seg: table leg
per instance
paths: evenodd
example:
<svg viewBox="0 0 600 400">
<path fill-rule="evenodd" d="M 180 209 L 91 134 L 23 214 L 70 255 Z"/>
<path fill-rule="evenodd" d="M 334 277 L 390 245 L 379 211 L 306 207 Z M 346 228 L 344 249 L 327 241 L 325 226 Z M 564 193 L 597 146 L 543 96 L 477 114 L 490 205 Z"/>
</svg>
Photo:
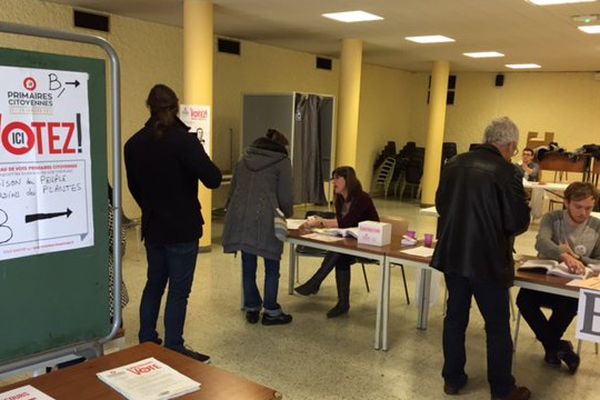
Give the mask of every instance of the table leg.
<svg viewBox="0 0 600 400">
<path fill-rule="evenodd" d="M 390 293 L 391 277 L 390 279 L 391 272 L 391 268 L 390 264 L 386 259 L 384 263 L 384 282 L 383 303 L 383 307 L 382 330 L 381 334 L 382 340 L 382 350 L 387 352 L 388 348 L 388 329 L 389 313 Z"/>
<path fill-rule="evenodd" d="M 293 295 L 295 273 L 296 269 L 296 245 L 290 242 L 289 251 L 289 261 L 288 284 L 288 294 Z"/>
<path fill-rule="evenodd" d="M 375 335 L 375 339 L 374 348 L 378 351 L 381 347 L 381 333 L 382 323 L 383 305 L 383 301 L 385 289 L 385 257 L 380 263 L 379 286 L 377 307 L 376 320 Z"/>
<path fill-rule="evenodd" d="M 241 293 L 240 302 L 241 302 L 240 306 L 242 311 L 245 309 L 244 304 L 244 293 L 243 274 L 243 265 L 242 261 L 241 252 L 240 253 L 240 270 L 239 268 L 240 274 Z"/>
<path fill-rule="evenodd" d="M 421 270 L 420 289 L 420 295 L 417 300 L 418 304 L 418 315 L 417 328 L 425 330 L 427 329 L 429 306 L 431 283 L 431 276 L 432 274 L 430 270 L 426 268 Z"/>
</svg>

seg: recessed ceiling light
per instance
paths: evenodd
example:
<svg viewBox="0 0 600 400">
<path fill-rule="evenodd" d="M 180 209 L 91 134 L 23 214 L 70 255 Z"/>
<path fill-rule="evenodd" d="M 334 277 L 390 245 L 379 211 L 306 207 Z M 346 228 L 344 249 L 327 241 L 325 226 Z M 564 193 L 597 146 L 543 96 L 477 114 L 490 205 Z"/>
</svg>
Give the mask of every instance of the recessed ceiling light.
<svg viewBox="0 0 600 400">
<path fill-rule="evenodd" d="M 590 14 L 588 15 L 576 15 L 571 17 L 572 20 L 579 23 L 589 24 L 598 20 L 598 15 L 596 14 Z"/>
<path fill-rule="evenodd" d="M 541 68 L 541 66 L 537 64 L 533 63 L 526 63 L 524 64 L 506 64 L 505 66 L 512 69 L 534 69 Z"/>
<path fill-rule="evenodd" d="M 441 35 L 427 35 L 425 36 L 417 36 L 405 37 L 406 40 L 418 43 L 422 43 L 426 44 L 431 43 L 436 43 L 455 42 L 455 40 L 451 38 Z"/>
<path fill-rule="evenodd" d="M 587 25 L 585 26 L 579 26 L 578 29 L 586 33 L 591 34 L 600 34 L 600 25 Z"/>
<path fill-rule="evenodd" d="M 322 14 L 323 17 L 346 23 L 372 21 L 383 20 L 383 17 L 360 10 L 352 11 L 330 13 L 326 13 Z"/>
<path fill-rule="evenodd" d="M 492 51 L 489 51 L 485 52 L 471 52 L 463 53 L 465 56 L 473 58 L 487 58 L 504 57 L 504 54 L 498 52 Z"/>
<path fill-rule="evenodd" d="M 525 0 L 535 5 L 543 6 L 550 5 L 568 4 L 575 3 L 581 3 L 594 2 L 597 0 Z"/>
</svg>

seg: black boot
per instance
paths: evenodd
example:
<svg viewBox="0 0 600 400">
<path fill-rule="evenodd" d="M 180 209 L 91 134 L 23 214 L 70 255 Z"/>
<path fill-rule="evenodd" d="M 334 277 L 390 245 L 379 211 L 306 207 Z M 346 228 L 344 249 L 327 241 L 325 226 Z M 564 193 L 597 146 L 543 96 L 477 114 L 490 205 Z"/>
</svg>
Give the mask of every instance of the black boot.
<svg viewBox="0 0 600 400">
<path fill-rule="evenodd" d="M 350 270 L 349 266 L 345 268 L 336 268 L 336 281 L 338 296 L 338 302 L 332 309 L 327 312 L 327 318 L 335 318 L 348 313 L 350 307 L 349 306 L 350 276 Z"/>
<path fill-rule="evenodd" d="M 305 283 L 299 286 L 294 289 L 297 293 L 304 296 L 308 296 L 312 294 L 316 294 L 319 290 L 322 282 L 336 265 L 337 253 L 328 252 L 323 260 L 322 264 L 312 277 Z"/>
</svg>

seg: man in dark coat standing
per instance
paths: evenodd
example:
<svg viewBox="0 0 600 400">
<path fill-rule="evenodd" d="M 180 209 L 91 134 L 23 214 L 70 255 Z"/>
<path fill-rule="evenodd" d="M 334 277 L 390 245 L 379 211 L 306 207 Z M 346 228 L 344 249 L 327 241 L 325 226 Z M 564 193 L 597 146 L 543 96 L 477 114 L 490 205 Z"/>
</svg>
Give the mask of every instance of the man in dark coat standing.
<svg viewBox="0 0 600 400">
<path fill-rule="evenodd" d="M 156 327 L 162 297 L 168 282 L 168 291 L 164 315 L 165 335 L 165 346 L 199 361 L 207 363 L 210 357 L 184 346 L 183 334 L 188 300 L 192 285 L 198 250 L 198 241 L 202 234 L 203 221 L 198 195 L 198 181 L 208 188 L 216 188 L 220 185 L 222 177 L 220 170 L 210 159 L 196 135 L 189 132 L 189 128 L 177 116 L 179 104 L 177 96 L 169 87 L 160 84 L 153 87 L 148 96 L 147 103 L 151 115 L 145 126 L 127 141 L 124 151 L 129 190 L 142 210 L 142 236 L 145 243 L 148 265 L 147 280 L 140 304 L 140 328 L 138 336 L 140 343 L 149 341 L 161 344 Z"/>
<path fill-rule="evenodd" d="M 439 238 L 431 265 L 444 273 L 448 292 L 447 312 L 444 322 L 443 342 L 444 360 L 442 375 L 445 381 L 444 390 L 446 394 L 456 394 L 467 384 L 465 338 L 472 297 L 474 297 L 484 319 L 487 338 L 487 367 L 492 399 L 529 399 L 531 393 L 526 387 L 517 387 L 511 371 L 513 349 L 510 332 L 509 291 L 514 279 L 513 243 L 515 236 L 527 230 L 530 218 L 520 175 L 510 160 L 517 152 L 519 134 L 517 126 L 509 119 L 505 117 L 491 122 L 485 131 L 483 144 L 469 152 L 458 155 L 445 164 L 436 195 L 436 206 L 439 214 L 438 231 Z"/>
</svg>

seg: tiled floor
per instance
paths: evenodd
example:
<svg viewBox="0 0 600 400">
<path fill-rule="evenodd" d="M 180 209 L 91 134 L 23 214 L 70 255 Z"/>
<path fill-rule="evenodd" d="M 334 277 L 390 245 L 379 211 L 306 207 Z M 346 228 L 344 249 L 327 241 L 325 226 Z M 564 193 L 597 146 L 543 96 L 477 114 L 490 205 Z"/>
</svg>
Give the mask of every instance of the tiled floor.
<svg viewBox="0 0 600 400">
<path fill-rule="evenodd" d="M 199 255 L 194 285 L 188 309 L 185 337 L 188 345 L 199 351 L 211 354 L 214 365 L 281 391 L 285 399 L 298 400 L 370 399 L 385 400 L 444 398 L 440 373 L 442 362 L 441 334 L 443 318 L 441 300 L 431 308 L 428 331 L 417 331 L 415 301 L 408 306 L 405 299 L 400 270 L 392 269 L 392 288 L 389 352 L 373 350 L 378 268 L 372 265 L 367 268 L 372 291 L 367 293 L 359 267 L 355 265 L 351 291 L 351 309 L 348 316 L 332 320 L 325 319 L 325 313 L 337 300 L 333 273 L 325 282 L 318 295 L 307 298 L 287 295 L 287 252 L 283 257 L 281 272 L 279 300 L 285 310 L 294 316 L 294 321 L 286 326 L 248 325 L 240 308 L 240 273 L 239 258 L 223 254 L 220 244 L 222 220 L 213 220 L 213 248 L 211 253 Z M 526 324 L 521 324 L 518 351 L 514 360 L 514 373 L 519 383 L 528 386 L 534 394 L 534 399 L 600 399 L 598 384 L 600 356 L 595 355 L 591 343 L 584 344 L 581 367 L 575 376 L 568 375 L 565 368 L 555 369 L 544 364 L 541 349 Z M 145 280 L 146 265 L 143 246 L 137 246 L 135 229 L 128 232 L 128 244 L 124 264 L 124 276 L 132 300 L 124 310 L 125 346 L 137 344 L 139 301 Z M 482 319 L 474 305 L 467 339 L 469 383 L 460 399 L 489 399 L 486 377 L 485 335 Z M 419 214 L 417 204 L 375 200 L 380 215 L 394 215 L 406 217 L 421 238 L 424 233 L 435 232 L 436 218 Z M 537 227 L 534 223 L 529 232 L 518 238 L 516 245 L 519 253 L 532 254 Z M 307 279 L 318 265 L 319 260 L 304 258 L 301 262 L 301 280 Z M 411 298 L 415 300 L 415 271 L 406 268 Z M 442 284 L 435 286 L 434 297 L 443 298 L 444 289 Z M 297 208 L 297 217 L 302 217 L 307 209 Z M 568 335 L 571 339 L 574 335 L 572 326 Z"/>
<path fill-rule="evenodd" d="M 295 317 L 291 325 L 270 327 L 247 324 L 240 309 L 240 283 L 239 258 L 223 254 L 220 244 L 221 220 L 213 220 L 213 252 L 199 255 L 195 280 L 188 311 L 185 336 L 188 344 L 197 350 L 211 355 L 215 365 L 280 391 L 286 399 L 298 400 L 319 399 L 379 399 L 384 400 L 444 398 L 440 373 L 442 364 L 441 333 L 443 319 L 441 301 L 431 308 L 428 331 L 416 330 L 416 310 L 413 303 L 406 305 L 399 268 L 393 269 L 390 326 L 390 348 L 388 352 L 375 351 L 373 347 L 378 270 L 376 266 L 366 266 L 372 290 L 367 294 L 359 267 L 355 266 L 351 291 L 351 310 L 347 317 L 327 321 L 324 314 L 336 301 L 334 274 L 327 279 L 318 295 L 307 298 L 287 295 L 287 255 L 283 255 L 280 284 L 280 304 Z M 600 356 L 594 355 L 592 343 L 584 343 L 581 366 L 576 376 L 570 376 L 565 369 L 554 369 L 544 364 L 541 349 L 526 324 L 522 324 L 514 366 L 514 373 L 519 383 L 526 385 L 532 390 L 535 399 L 554 399 L 575 398 L 582 400 L 600 399 L 600 390 L 597 385 Z M 485 334 L 482 319 L 474 305 L 468 333 L 468 372 L 470 380 L 462 399 L 488 399 L 489 395 L 486 377 Z M 143 246 L 137 251 L 132 230 L 124 265 L 124 274 L 132 301 L 124 311 L 127 345 L 136 344 L 139 299 L 145 280 L 145 264 Z M 381 215 L 396 215 L 405 217 L 420 236 L 428 232 L 435 232 L 436 218 L 418 214 L 418 205 L 389 200 L 376 200 L 376 205 Z M 530 231 L 518 238 L 516 246 L 519 253 L 532 254 L 537 227 L 534 223 Z M 318 265 L 318 260 L 301 259 L 301 279 L 307 279 Z M 415 299 L 415 272 L 407 268 L 411 298 Z M 441 284 L 437 289 L 438 297 L 443 298 L 444 290 Z M 307 209 L 297 208 L 297 217 L 302 217 Z M 572 327 L 568 334 L 571 339 L 574 335 Z"/>
</svg>

